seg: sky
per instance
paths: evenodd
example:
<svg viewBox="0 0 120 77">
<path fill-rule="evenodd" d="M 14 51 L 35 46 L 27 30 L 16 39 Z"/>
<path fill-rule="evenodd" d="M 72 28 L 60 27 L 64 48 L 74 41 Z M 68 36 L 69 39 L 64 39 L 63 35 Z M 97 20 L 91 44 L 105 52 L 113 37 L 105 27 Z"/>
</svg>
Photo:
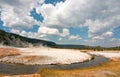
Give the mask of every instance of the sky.
<svg viewBox="0 0 120 77">
<path fill-rule="evenodd" d="M 61 44 L 66 44 L 85 45 L 96 46 L 109 47 L 120 46 L 120 0 L 0 0 L 0 29 L 4 30 L 7 32 L 9 32 L 21 35 L 26 37 L 39 39 L 56 42 L 56 43 Z"/>
</svg>

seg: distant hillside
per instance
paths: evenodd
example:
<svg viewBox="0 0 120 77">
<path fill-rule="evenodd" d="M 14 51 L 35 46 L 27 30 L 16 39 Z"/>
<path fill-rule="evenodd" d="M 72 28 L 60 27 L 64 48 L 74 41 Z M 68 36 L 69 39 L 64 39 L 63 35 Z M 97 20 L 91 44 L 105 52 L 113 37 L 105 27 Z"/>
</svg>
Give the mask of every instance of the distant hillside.
<svg viewBox="0 0 120 77">
<path fill-rule="evenodd" d="M 84 45 L 70 45 L 64 44 L 66 45 L 61 45 L 57 44 L 56 47 L 59 48 L 66 48 L 71 49 L 71 48 L 76 49 L 80 48 L 78 49 L 84 49 L 88 47 Z"/>
<path fill-rule="evenodd" d="M 54 42 L 42 40 L 34 39 L 28 38 L 15 34 L 6 32 L 2 30 L 0 30 L 0 43 L 4 45 L 13 46 L 18 47 L 22 47 L 35 46 L 40 46 L 40 45 L 52 47 L 56 45 Z"/>
</svg>

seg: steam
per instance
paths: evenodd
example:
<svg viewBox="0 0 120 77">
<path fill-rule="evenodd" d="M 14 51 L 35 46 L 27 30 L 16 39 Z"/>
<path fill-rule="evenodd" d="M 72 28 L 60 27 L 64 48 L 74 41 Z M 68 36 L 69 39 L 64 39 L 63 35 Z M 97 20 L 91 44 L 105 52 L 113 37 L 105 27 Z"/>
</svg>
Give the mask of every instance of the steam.
<svg viewBox="0 0 120 77">
<path fill-rule="evenodd" d="M 50 48 L 46 45 L 40 44 L 34 44 L 26 42 L 20 42 L 18 40 L 16 44 L 15 42 L 13 46 L 13 44 L 9 45 L 7 45 L 3 42 L 0 42 L 0 47 L 3 48 Z"/>
</svg>

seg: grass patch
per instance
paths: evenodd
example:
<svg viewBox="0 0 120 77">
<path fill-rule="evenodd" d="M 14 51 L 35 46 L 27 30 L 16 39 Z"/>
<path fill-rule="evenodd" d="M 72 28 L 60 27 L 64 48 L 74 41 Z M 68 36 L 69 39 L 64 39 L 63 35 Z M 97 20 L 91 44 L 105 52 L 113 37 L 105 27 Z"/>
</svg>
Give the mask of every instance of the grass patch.
<svg viewBox="0 0 120 77">
<path fill-rule="evenodd" d="M 37 70 L 39 71 L 37 72 L 41 74 L 41 77 L 54 77 L 59 76 L 59 72 L 58 72 L 54 70 L 46 69 L 45 68 L 41 70 Z"/>
</svg>

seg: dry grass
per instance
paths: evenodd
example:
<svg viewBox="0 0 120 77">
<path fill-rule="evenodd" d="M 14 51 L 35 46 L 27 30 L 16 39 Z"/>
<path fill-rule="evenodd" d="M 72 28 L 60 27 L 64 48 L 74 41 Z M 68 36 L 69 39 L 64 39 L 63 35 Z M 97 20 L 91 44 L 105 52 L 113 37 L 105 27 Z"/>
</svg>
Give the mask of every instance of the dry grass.
<svg viewBox="0 0 120 77">
<path fill-rule="evenodd" d="M 86 68 L 77 69 L 71 70 L 55 70 L 45 69 L 38 71 L 41 75 L 43 77 L 120 77 L 120 59 L 116 61 L 111 61 L 103 64 L 99 66 Z"/>
</svg>

